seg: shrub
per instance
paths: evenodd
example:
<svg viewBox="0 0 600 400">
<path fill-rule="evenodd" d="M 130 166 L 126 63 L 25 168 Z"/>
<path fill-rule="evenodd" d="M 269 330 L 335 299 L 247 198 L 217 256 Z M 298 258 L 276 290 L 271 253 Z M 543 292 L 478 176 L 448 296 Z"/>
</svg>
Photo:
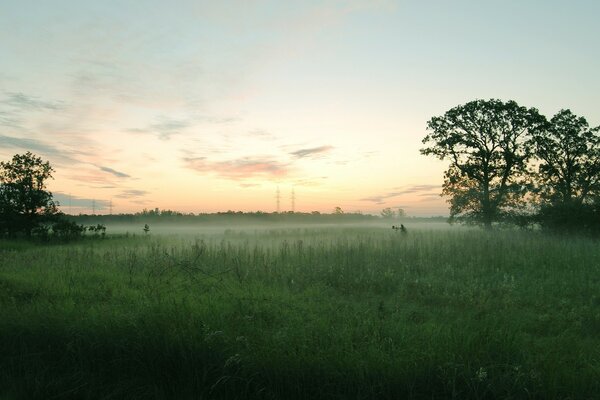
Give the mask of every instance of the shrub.
<svg viewBox="0 0 600 400">
<path fill-rule="evenodd" d="M 82 237 L 85 231 L 85 227 L 74 222 L 66 220 L 58 220 L 52 227 L 52 232 L 53 236 L 62 240 L 70 240 L 77 239 Z"/>
</svg>

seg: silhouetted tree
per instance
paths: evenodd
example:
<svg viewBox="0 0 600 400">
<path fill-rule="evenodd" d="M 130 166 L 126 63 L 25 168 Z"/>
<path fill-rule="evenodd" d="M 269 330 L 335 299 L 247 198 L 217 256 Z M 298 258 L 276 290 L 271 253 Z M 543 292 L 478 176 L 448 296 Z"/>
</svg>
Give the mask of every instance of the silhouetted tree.
<svg viewBox="0 0 600 400">
<path fill-rule="evenodd" d="M 590 128 L 585 118 L 576 116 L 569 110 L 561 110 L 550 121 L 545 129 L 536 133 L 533 138 L 536 149 L 536 155 L 539 160 L 537 179 L 538 209 L 537 220 L 543 228 L 564 232 L 583 232 L 596 234 L 600 232 L 600 208 L 597 203 L 600 192 L 600 137 L 596 134 L 600 131 L 600 127 Z"/>
<path fill-rule="evenodd" d="M 13 236 L 20 233 L 30 236 L 34 230 L 42 224 L 51 221 L 58 213 L 57 204 L 53 201 L 52 193 L 46 190 L 46 181 L 52 178 L 53 169 L 48 162 L 44 161 L 30 152 L 21 155 L 15 154 L 10 162 L 0 162 L 0 235 L 6 235 Z"/>
<path fill-rule="evenodd" d="M 533 137 L 535 145 L 536 155 L 540 162 L 538 169 L 539 195 L 542 202 L 555 204 L 564 203 L 582 203 L 589 202 L 600 193 L 600 138 L 596 135 L 600 131 L 600 127 L 590 128 L 585 118 L 576 116 L 569 110 L 560 110 L 549 122 L 546 129 L 538 131 Z"/>
<path fill-rule="evenodd" d="M 422 141 L 427 147 L 420 150 L 422 154 L 435 156 L 442 160 L 450 160 L 450 166 L 446 172 L 442 194 L 449 197 L 451 219 L 461 219 L 469 222 L 480 223 L 489 228 L 493 222 L 501 220 L 524 203 L 523 199 L 528 187 L 527 163 L 532 154 L 531 134 L 545 125 L 546 121 L 535 108 L 527 108 L 520 106 L 514 101 L 503 102 L 495 99 L 489 100 L 477 100 L 452 108 L 442 116 L 432 118 L 427 125 L 430 132 Z"/>
<path fill-rule="evenodd" d="M 333 214 L 337 215 L 341 215 L 345 213 L 344 212 L 341 207 L 337 206 L 334 209 Z"/>
<path fill-rule="evenodd" d="M 381 212 L 381 217 L 385 219 L 391 219 L 395 218 L 396 214 L 391 208 L 387 207 L 388 208 L 384 208 Z"/>
<path fill-rule="evenodd" d="M 52 235 L 57 239 L 65 241 L 69 241 L 82 238 L 86 230 L 85 226 L 76 223 L 65 219 L 58 219 L 52 226 Z"/>
</svg>

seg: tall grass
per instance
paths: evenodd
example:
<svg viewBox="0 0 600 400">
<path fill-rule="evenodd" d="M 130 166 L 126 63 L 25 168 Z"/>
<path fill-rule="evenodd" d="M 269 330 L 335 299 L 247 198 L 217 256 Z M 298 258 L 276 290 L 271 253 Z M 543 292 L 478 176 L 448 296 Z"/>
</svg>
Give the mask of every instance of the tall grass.
<svg viewBox="0 0 600 400">
<path fill-rule="evenodd" d="M 124 237 L 57 246 L 4 246 L 0 251 L 0 397 L 20 399 L 74 398 L 181 399 L 203 398 L 326 399 L 471 398 L 482 399 L 519 398 L 593 398 L 600 393 L 600 245 L 591 239 L 550 237 L 530 232 L 484 232 L 476 230 L 412 230 L 406 235 L 375 228 L 228 231 L 219 235 Z"/>
</svg>

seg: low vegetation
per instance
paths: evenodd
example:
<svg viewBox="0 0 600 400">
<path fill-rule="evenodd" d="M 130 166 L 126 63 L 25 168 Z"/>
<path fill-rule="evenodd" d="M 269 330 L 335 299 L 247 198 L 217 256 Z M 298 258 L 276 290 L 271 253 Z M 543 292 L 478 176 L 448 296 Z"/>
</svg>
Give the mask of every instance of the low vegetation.
<svg viewBox="0 0 600 400">
<path fill-rule="evenodd" d="M 584 237 L 549 237 L 537 232 L 486 232 L 463 228 L 425 230 L 409 225 L 407 235 L 384 228 L 346 228 L 233 231 L 218 234 L 168 235 L 109 235 L 103 240 L 85 240 L 62 245 L 33 245 L 20 241 L 0 241 L 0 397 L 20 399 L 76 398 L 153 399 L 242 398 L 287 399 L 326 398 L 355 399 L 444 398 L 510 399 L 594 398 L 600 390 L 600 251 L 597 241 Z"/>
</svg>

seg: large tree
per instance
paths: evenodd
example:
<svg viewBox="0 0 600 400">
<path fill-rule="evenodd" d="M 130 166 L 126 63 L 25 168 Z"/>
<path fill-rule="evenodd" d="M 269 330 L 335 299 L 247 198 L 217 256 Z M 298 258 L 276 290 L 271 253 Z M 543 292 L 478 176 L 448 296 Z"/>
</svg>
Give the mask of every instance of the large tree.
<svg viewBox="0 0 600 400">
<path fill-rule="evenodd" d="M 572 203 L 577 204 L 589 203 L 593 198 L 597 198 L 600 194 L 600 138 L 598 134 L 600 127 L 590 128 L 585 118 L 576 116 L 569 109 L 559 111 L 549 122 L 546 129 L 537 131 L 532 137 L 535 144 L 536 156 L 539 160 L 538 177 L 540 199 L 542 203 L 555 205 Z"/>
<path fill-rule="evenodd" d="M 450 160 L 450 165 L 446 172 L 442 193 L 448 197 L 451 218 L 482 224 L 487 227 L 491 227 L 493 222 L 501 220 L 523 204 L 523 199 L 527 191 L 528 181 L 527 164 L 532 155 L 531 135 L 546 124 L 546 119 L 534 108 L 521 107 L 514 101 L 503 102 L 492 98 L 491 100 L 477 100 L 454 107 L 441 116 L 433 117 L 427 124 L 429 134 L 422 140 L 427 147 L 420 150 L 422 154 L 435 156 L 442 160 Z"/>
<path fill-rule="evenodd" d="M 30 236 L 35 228 L 54 217 L 58 212 L 57 207 L 52 197 L 52 193 L 46 190 L 46 181 L 51 178 L 53 170 L 49 163 L 44 161 L 30 152 L 21 155 L 15 154 L 10 162 L 0 162 L 0 235 L 14 235 L 20 233 Z"/>
</svg>

